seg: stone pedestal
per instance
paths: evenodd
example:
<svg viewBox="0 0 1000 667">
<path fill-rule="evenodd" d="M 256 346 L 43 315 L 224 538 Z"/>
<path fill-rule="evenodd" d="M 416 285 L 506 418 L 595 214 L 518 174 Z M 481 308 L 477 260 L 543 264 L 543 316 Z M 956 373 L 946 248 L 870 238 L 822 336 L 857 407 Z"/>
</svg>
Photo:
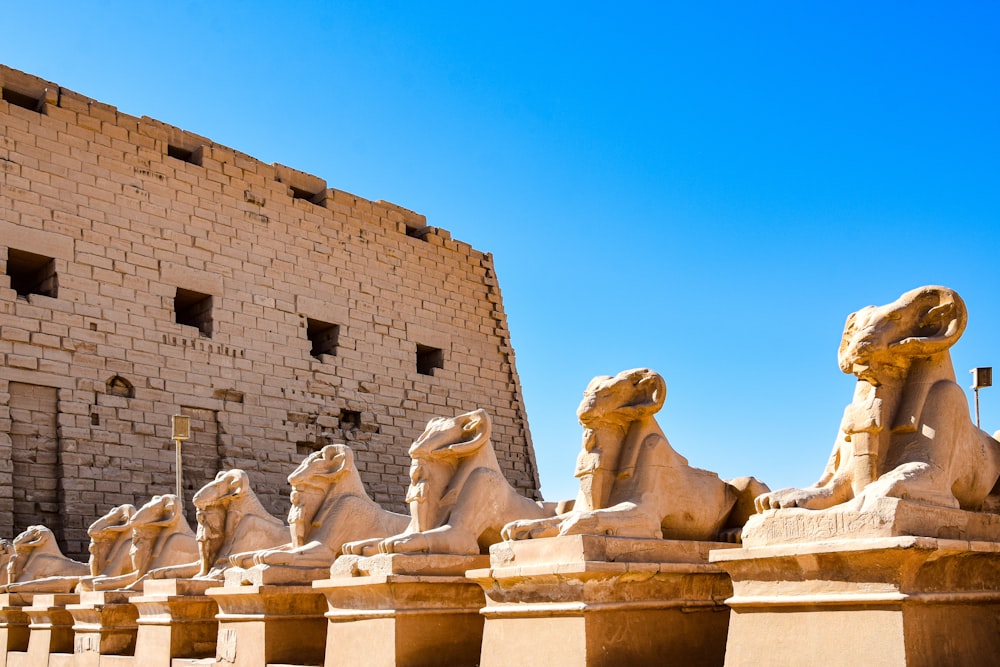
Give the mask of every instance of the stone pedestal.
<svg viewBox="0 0 1000 667">
<path fill-rule="evenodd" d="M 142 595 L 131 597 L 131 602 L 138 610 L 135 667 L 170 667 L 172 658 L 214 658 L 218 631 L 218 622 L 215 617 L 218 612 L 216 601 L 205 594 L 206 590 L 217 583 L 212 581 L 167 579 L 163 580 L 146 580 Z"/>
<path fill-rule="evenodd" d="M 620 538 L 585 535 L 499 543 L 491 548 L 491 568 L 467 572 L 469 577 L 478 580 L 486 593 L 485 622 L 481 666 L 498 667 L 528 660 L 533 664 L 566 666 L 657 665 L 723 665 L 729 613 L 723 602 L 732 593 L 728 575 L 707 561 L 710 549 L 736 546 L 724 543 Z"/>
<path fill-rule="evenodd" d="M 389 554 L 369 557 L 342 556 L 332 566 L 330 579 L 314 582 L 313 587 L 325 595 L 329 606 L 325 667 L 356 667 L 359 663 L 371 667 L 414 667 L 438 665 L 478 665 L 482 637 L 483 617 L 479 614 L 485 600 L 480 585 L 464 576 L 465 570 L 485 567 L 489 561 L 487 556 L 418 555 Z"/>
<path fill-rule="evenodd" d="M 32 596 L 28 594 L 10 593 L 1 593 L 0 598 L 0 667 L 7 667 L 8 661 L 7 657 L 10 652 L 26 653 L 28 645 L 30 619 L 23 609 L 31 603 Z"/>
<path fill-rule="evenodd" d="M 206 593 L 218 603 L 219 635 L 215 663 L 220 667 L 264 667 L 269 664 L 323 665 L 327 625 L 324 613 L 327 609 L 325 596 L 308 585 L 289 586 L 247 585 L 212 588 Z"/>
<path fill-rule="evenodd" d="M 726 602 L 732 607 L 726 666 L 799 664 L 913 666 L 996 664 L 1000 646 L 1000 517 L 928 506 L 886 498 L 868 510 L 777 510 L 753 517 L 745 530 L 744 549 L 712 552 L 711 560 L 731 574 L 735 594 Z M 902 531 L 937 534 L 935 536 L 899 535 Z"/>
<path fill-rule="evenodd" d="M 72 594 L 34 594 L 30 605 L 22 608 L 30 618 L 28 646 L 23 663 L 10 667 L 70 667 L 72 663 L 73 649 L 73 619 L 65 605 L 78 603 L 80 595 Z"/>
<path fill-rule="evenodd" d="M 92 591 L 80 593 L 80 603 L 67 605 L 66 609 L 73 617 L 75 667 L 99 667 L 102 656 L 133 656 L 136 642 L 138 610 L 129 600 L 138 593 L 124 591 Z"/>
</svg>

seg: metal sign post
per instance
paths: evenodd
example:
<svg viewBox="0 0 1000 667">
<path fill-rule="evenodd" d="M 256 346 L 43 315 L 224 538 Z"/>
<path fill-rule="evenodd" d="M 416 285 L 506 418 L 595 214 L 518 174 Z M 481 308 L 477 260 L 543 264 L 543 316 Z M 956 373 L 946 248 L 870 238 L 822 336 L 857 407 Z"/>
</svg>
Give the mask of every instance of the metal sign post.
<svg viewBox="0 0 1000 667">
<path fill-rule="evenodd" d="M 973 386 L 971 387 L 974 391 L 975 399 L 975 404 L 976 426 L 980 427 L 979 389 L 983 387 L 988 387 L 992 385 L 992 367 L 980 367 L 969 370 L 973 376 Z"/>
<path fill-rule="evenodd" d="M 173 415 L 171 419 L 171 426 L 172 432 L 171 439 L 173 439 L 176 445 L 176 458 L 175 462 L 176 484 L 176 494 L 182 510 L 184 506 L 184 499 L 182 481 L 183 477 L 182 472 L 182 441 L 190 438 L 190 417 L 182 415 Z"/>
</svg>

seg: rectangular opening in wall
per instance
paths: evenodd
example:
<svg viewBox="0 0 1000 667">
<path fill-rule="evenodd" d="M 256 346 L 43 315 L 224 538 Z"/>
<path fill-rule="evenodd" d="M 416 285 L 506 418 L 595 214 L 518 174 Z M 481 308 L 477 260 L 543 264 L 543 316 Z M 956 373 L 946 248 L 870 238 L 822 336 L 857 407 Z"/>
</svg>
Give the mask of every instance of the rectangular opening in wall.
<svg viewBox="0 0 1000 667">
<path fill-rule="evenodd" d="M 421 227 L 406 225 L 405 229 L 407 236 L 420 240 L 426 241 L 429 228 L 425 226 Z"/>
<path fill-rule="evenodd" d="M 307 318 L 307 324 L 306 331 L 308 339 L 311 343 L 311 356 L 318 358 L 322 355 L 336 355 L 336 351 L 339 337 L 339 325 L 325 322 L 318 320 Z"/>
<path fill-rule="evenodd" d="M 301 441 L 296 443 L 296 451 L 298 455 L 303 458 L 321 449 L 321 445 L 315 442 Z"/>
<path fill-rule="evenodd" d="M 31 525 L 42 524 L 52 530 L 63 548 L 62 521 L 63 509 L 60 497 L 60 445 L 58 435 L 58 392 L 57 388 L 9 382 L 9 399 L 12 478 L 13 518 L 12 534 L 16 535 Z"/>
<path fill-rule="evenodd" d="M 179 146 L 171 145 L 167 145 L 167 154 L 169 157 L 200 166 L 201 164 L 200 155 L 201 151 L 196 151 L 188 150 Z"/>
<path fill-rule="evenodd" d="M 176 296 L 174 301 L 175 319 L 178 324 L 196 327 L 202 336 L 212 337 L 212 296 L 181 288 L 177 288 Z"/>
<path fill-rule="evenodd" d="M 298 188 L 293 186 L 289 186 L 293 199 L 301 199 L 317 205 L 322 205 L 326 193 L 325 189 L 317 192 L 314 192 Z"/>
<path fill-rule="evenodd" d="M 347 410 L 342 410 L 339 419 L 339 425 L 342 430 L 356 430 L 360 428 L 361 424 L 361 414 L 359 411 Z"/>
<path fill-rule="evenodd" d="M 442 349 L 417 344 L 416 359 L 417 373 L 432 376 L 435 368 L 443 368 L 444 357 Z"/>
<path fill-rule="evenodd" d="M 58 290 L 58 284 L 54 259 L 49 257 L 15 249 L 8 248 L 7 274 L 10 278 L 11 287 L 17 292 L 18 296 L 26 298 L 30 294 L 38 294 L 55 298 Z"/>
<path fill-rule="evenodd" d="M 43 105 L 43 98 L 38 98 L 3 87 L 2 90 L 2 99 L 10 104 L 36 112 L 41 112 Z"/>
</svg>

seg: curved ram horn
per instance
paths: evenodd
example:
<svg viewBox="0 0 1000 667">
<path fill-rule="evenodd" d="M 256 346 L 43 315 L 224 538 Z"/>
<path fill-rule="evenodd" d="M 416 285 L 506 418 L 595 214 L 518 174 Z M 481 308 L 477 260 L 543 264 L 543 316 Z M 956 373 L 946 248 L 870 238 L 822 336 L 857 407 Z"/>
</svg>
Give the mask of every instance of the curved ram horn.
<svg viewBox="0 0 1000 667">
<path fill-rule="evenodd" d="M 967 309 L 961 297 L 951 289 L 938 286 L 926 286 L 904 294 L 899 300 L 904 309 L 913 308 L 917 311 L 914 326 L 916 330 L 926 335 L 907 336 L 891 346 L 909 356 L 928 356 L 942 352 L 952 346 L 964 332 L 968 319 Z"/>
<path fill-rule="evenodd" d="M 488 440 L 491 433 L 491 420 L 487 412 L 482 408 L 467 414 L 469 419 L 462 427 L 463 433 L 471 433 L 471 439 L 452 444 L 442 450 L 457 456 L 464 456 L 478 449 Z"/>
</svg>

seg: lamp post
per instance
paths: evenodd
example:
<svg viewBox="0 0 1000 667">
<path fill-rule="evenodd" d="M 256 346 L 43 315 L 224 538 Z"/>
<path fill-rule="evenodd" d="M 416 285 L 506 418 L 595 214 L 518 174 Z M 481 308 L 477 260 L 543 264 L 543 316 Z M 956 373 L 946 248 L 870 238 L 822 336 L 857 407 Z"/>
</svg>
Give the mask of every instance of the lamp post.
<svg viewBox="0 0 1000 667">
<path fill-rule="evenodd" d="M 978 392 L 981 387 L 987 387 L 992 386 L 992 367 L 978 367 L 970 370 L 973 376 L 973 384 L 971 388 L 974 390 L 975 402 L 976 426 L 980 428 L 980 413 Z"/>
<path fill-rule="evenodd" d="M 182 415 L 173 415 L 171 419 L 171 426 L 172 432 L 171 439 L 173 439 L 176 445 L 175 473 L 176 475 L 176 493 L 182 512 L 184 505 L 184 499 L 182 483 L 182 441 L 190 438 L 190 417 Z"/>
</svg>

